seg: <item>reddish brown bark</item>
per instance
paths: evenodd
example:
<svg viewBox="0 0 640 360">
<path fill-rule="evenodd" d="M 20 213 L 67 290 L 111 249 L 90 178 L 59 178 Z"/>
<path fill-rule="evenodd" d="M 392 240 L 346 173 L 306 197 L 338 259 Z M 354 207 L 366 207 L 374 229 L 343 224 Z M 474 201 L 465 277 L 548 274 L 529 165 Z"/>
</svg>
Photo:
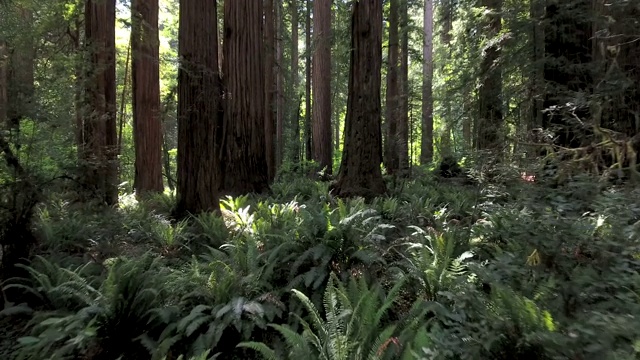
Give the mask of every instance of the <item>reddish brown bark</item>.
<svg viewBox="0 0 640 360">
<path fill-rule="evenodd" d="M 330 40 L 331 34 L 331 0 L 315 0 L 313 17 L 314 35 L 313 76 L 312 80 L 313 92 L 313 134 L 312 138 L 313 144 L 313 158 L 318 164 L 321 169 L 325 169 L 327 174 L 331 174 L 332 170 L 332 146 L 331 115 L 331 44 Z"/>
<path fill-rule="evenodd" d="M 285 111 L 285 98 L 284 87 L 285 83 L 284 74 L 284 60 L 283 35 L 284 31 L 283 10 L 283 4 L 281 0 L 276 7 L 276 30 L 276 87 L 277 108 L 276 125 L 276 135 L 275 172 L 279 169 L 283 161 L 284 149 L 283 133 L 284 129 Z"/>
<path fill-rule="evenodd" d="M 390 0 L 389 28 L 388 63 L 387 77 L 386 102 L 386 137 L 384 147 L 384 164 L 388 174 L 395 174 L 398 169 L 398 159 L 399 161 L 397 130 L 400 112 L 400 97 L 399 60 L 400 56 L 399 29 L 399 0 Z"/>
<path fill-rule="evenodd" d="M 409 31 L 408 0 L 403 0 L 401 8 L 401 27 L 402 31 L 401 40 L 400 79 L 400 113 L 398 118 L 397 133 L 398 159 L 398 170 L 402 176 L 407 175 L 409 167 L 408 149 L 409 135 L 409 82 L 408 69 L 409 47 Z"/>
<path fill-rule="evenodd" d="M 267 165 L 268 177 L 270 181 L 275 177 L 276 165 L 274 141 L 274 124 L 276 117 L 276 87 L 275 46 L 276 42 L 275 23 L 275 11 L 274 0 L 265 0 L 264 15 L 264 39 L 265 79 L 264 83 L 265 87 L 264 125 L 265 141 L 265 150 Z"/>
<path fill-rule="evenodd" d="M 381 86 L 382 32 L 382 2 L 378 0 L 361 0 L 353 3 L 350 72 L 348 87 L 348 95 L 344 150 L 340 169 L 337 181 L 333 186 L 333 190 L 337 196 L 363 196 L 369 198 L 386 192 L 386 187 L 382 177 L 380 166 L 382 159 L 381 114 L 380 94 Z"/>
<path fill-rule="evenodd" d="M 423 74 L 422 97 L 422 128 L 421 149 L 420 162 L 423 166 L 432 162 L 434 153 L 433 142 L 433 0 L 425 0 L 424 11 L 424 36 L 423 59 Z"/>
<path fill-rule="evenodd" d="M 305 36 L 305 49 L 306 53 L 305 72 L 305 116 L 304 131 L 305 153 L 305 160 L 309 161 L 312 160 L 312 116 L 311 97 L 312 75 L 312 60 L 311 51 L 312 45 L 311 41 L 312 37 L 311 18 L 312 11 L 311 10 L 311 0 L 306 0 Z"/>
<path fill-rule="evenodd" d="M 84 119 L 83 130 L 83 158 L 85 162 L 84 183 L 97 199 L 109 205 L 117 203 L 118 196 L 117 183 L 117 156 L 116 111 L 116 76 L 115 53 L 115 0 L 85 0 L 85 35 L 89 60 L 89 66 L 85 80 L 85 92 L 87 99 L 88 111 Z"/>
<path fill-rule="evenodd" d="M 253 0 L 226 0 L 224 11 L 225 29 L 223 70 L 224 76 L 224 137 L 223 141 L 224 179 L 221 193 L 233 195 L 265 192 L 268 188 L 267 157 L 265 153 L 265 137 L 264 115 L 266 110 L 265 95 L 265 69 L 262 26 L 263 10 L 262 2 Z"/>
<path fill-rule="evenodd" d="M 164 188 L 162 174 L 162 128 L 160 106 L 159 51 L 158 16 L 159 8 L 158 0 L 132 0 L 132 37 L 131 41 L 132 51 L 133 116 L 135 157 L 135 175 L 134 186 L 138 195 L 147 192 L 162 192 Z"/>
<path fill-rule="evenodd" d="M 291 82 L 292 86 L 291 97 L 292 102 L 290 102 L 289 107 L 292 112 L 291 116 L 292 128 L 292 142 L 293 162 L 295 163 L 299 161 L 301 157 L 300 150 L 300 133 L 299 114 L 300 102 L 298 101 L 299 75 L 299 51 L 298 47 L 299 37 L 299 24 L 298 5 L 296 0 L 291 0 L 290 4 L 291 18 L 291 70 L 292 78 Z"/>
<path fill-rule="evenodd" d="M 221 176 L 220 154 L 221 114 L 220 110 L 222 105 L 217 49 L 218 43 L 217 38 L 216 1 L 180 0 L 179 49 L 181 64 L 178 75 L 178 136 L 177 177 L 178 213 L 194 213 L 219 210 L 218 197 L 218 187 Z"/>
</svg>

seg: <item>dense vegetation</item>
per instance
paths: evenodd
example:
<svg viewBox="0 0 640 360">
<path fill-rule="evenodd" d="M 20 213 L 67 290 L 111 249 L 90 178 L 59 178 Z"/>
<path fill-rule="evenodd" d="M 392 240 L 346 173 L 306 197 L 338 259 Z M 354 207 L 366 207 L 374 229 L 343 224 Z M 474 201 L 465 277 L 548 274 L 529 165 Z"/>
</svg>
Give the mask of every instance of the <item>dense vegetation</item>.
<svg viewBox="0 0 640 360">
<path fill-rule="evenodd" d="M 0 2 L 0 229 L 1 263 L 0 357 L 4 359 L 54 360 L 363 359 L 640 359 L 640 196 L 637 158 L 640 151 L 638 1 L 536 0 L 346 1 L 204 0 L 6 0 Z"/>
</svg>

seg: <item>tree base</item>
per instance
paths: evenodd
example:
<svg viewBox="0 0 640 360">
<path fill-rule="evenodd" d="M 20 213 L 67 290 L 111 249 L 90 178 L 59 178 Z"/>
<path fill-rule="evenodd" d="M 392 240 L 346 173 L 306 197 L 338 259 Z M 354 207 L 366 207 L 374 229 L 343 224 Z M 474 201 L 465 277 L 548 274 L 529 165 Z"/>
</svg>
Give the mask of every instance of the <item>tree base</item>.
<svg viewBox="0 0 640 360">
<path fill-rule="evenodd" d="M 386 185 L 382 177 L 377 178 L 373 177 L 366 179 L 359 179 L 355 180 L 344 177 L 331 184 L 329 188 L 330 192 L 335 196 L 343 198 L 362 197 L 367 200 L 371 200 L 386 193 Z"/>
</svg>

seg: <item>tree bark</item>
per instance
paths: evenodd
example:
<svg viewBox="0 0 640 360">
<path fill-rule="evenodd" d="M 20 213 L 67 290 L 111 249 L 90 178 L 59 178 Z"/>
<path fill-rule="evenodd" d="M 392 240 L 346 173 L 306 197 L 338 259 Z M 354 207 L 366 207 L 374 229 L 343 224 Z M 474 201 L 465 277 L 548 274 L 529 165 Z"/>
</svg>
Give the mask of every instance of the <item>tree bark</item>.
<svg viewBox="0 0 640 360">
<path fill-rule="evenodd" d="M 422 95 L 423 99 L 422 108 L 422 128 L 421 151 L 420 161 L 422 165 L 426 165 L 432 162 L 434 153 L 433 144 L 433 0 L 425 0 L 424 7 L 424 32 L 423 61 L 423 82 Z"/>
<path fill-rule="evenodd" d="M 7 117 L 8 95 L 7 88 L 8 82 L 7 76 L 8 58 L 8 54 L 5 41 L 2 39 L 0 39 L 0 125 L 4 126 L 7 125 Z"/>
<path fill-rule="evenodd" d="M 399 152 L 397 132 L 398 132 L 398 125 L 401 109 L 399 69 L 400 55 L 400 46 L 399 35 L 400 19 L 399 2 L 404 0 L 390 0 L 389 25 L 388 64 L 387 76 L 386 103 L 386 140 L 384 144 L 384 163 L 387 174 L 394 174 L 398 171 L 399 163 Z"/>
<path fill-rule="evenodd" d="M 223 158 L 225 163 L 222 194 L 235 195 L 251 193 L 261 193 L 268 190 L 267 156 L 265 152 L 265 138 L 271 134 L 265 134 L 264 117 L 266 106 L 264 93 L 265 85 L 265 64 L 263 56 L 262 31 L 263 6 L 261 1 L 249 0 L 226 0 L 224 10 L 225 28 L 223 72 L 225 76 L 224 88 L 225 92 Z"/>
<path fill-rule="evenodd" d="M 361 0 L 353 3 L 351 33 L 351 52 L 344 148 L 341 166 L 336 183 L 332 186 L 334 193 L 339 196 L 363 196 L 367 199 L 386 192 L 386 186 L 382 177 L 380 166 L 382 160 L 381 101 L 380 97 L 381 85 L 382 38 L 382 2 L 378 0 Z"/>
<path fill-rule="evenodd" d="M 478 136 L 478 149 L 483 150 L 496 150 L 503 145 L 503 119 L 501 94 L 502 92 L 502 82 L 501 67 L 499 63 L 501 51 L 500 46 L 494 38 L 498 36 L 501 30 L 501 20 L 502 0 L 483 0 L 483 4 L 490 12 L 487 16 L 487 38 L 494 39 L 484 48 L 484 55 L 480 64 L 481 84 L 479 91 L 479 123 L 477 128 Z"/>
<path fill-rule="evenodd" d="M 311 8 L 312 0 L 306 0 L 305 36 L 305 46 L 306 56 L 305 73 L 306 77 L 305 84 L 305 119 L 304 130 L 305 152 L 305 161 L 312 161 L 312 118 L 311 97 L 312 75 L 312 61 L 311 50 L 312 46 L 311 39 L 312 34 L 311 21 L 311 15 L 312 13 Z"/>
<path fill-rule="evenodd" d="M 331 13 L 331 0 L 314 0 L 314 7 L 313 22 L 314 36 L 313 75 L 312 81 L 313 91 L 313 134 L 312 138 L 313 144 L 313 158 L 318 164 L 321 169 L 326 169 L 326 173 L 332 174 L 332 149 L 331 106 Z"/>
<path fill-rule="evenodd" d="M 544 77 L 546 82 L 543 109 L 547 109 L 556 106 L 563 106 L 568 102 L 575 102 L 575 93 L 590 93 L 593 85 L 592 72 L 592 22 L 590 18 L 592 4 L 592 0 L 576 0 L 572 1 L 546 0 L 544 27 L 545 49 Z M 543 114 L 543 127 L 556 130 L 556 144 L 567 147 L 578 147 L 582 145 L 584 140 L 584 134 L 580 134 L 578 128 L 567 122 L 565 115 L 547 112 Z M 588 109 L 584 106 L 580 106 L 576 114 L 581 118 L 588 118 Z"/>
<path fill-rule="evenodd" d="M 177 176 L 178 214 L 219 211 L 218 191 L 221 175 L 220 153 L 221 117 L 221 92 L 217 48 L 217 8 L 216 1 L 180 0 L 179 53 L 181 64 L 178 74 L 178 139 Z"/>
<path fill-rule="evenodd" d="M 115 38 L 115 0 L 85 0 L 85 37 L 90 64 L 85 79 L 85 93 L 87 97 L 88 111 L 84 119 L 83 130 L 83 159 L 85 163 L 85 185 L 93 192 L 95 197 L 108 205 L 116 205 L 118 197 L 117 178 L 116 89 Z"/>
<path fill-rule="evenodd" d="M 159 55 L 158 13 L 159 11 L 158 0 L 132 0 L 132 75 L 133 97 L 132 101 L 133 109 L 134 140 L 135 154 L 135 174 L 134 187 L 138 195 L 150 192 L 164 192 L 164 187 L 162 173 L 162 128 L 160 102 Z"/>
<path fill-rule="evenodd" d="M 409 133 L 409 75 L 408 77 L 409 67 L 408 63 L 409 55 L 409 33 L 410 29 L 409 25 L 408 4 L 408 0 L 402 0 L 401 28 L 402 32 L 401 37 L 400 79 L 400 113 L 398 118 L 397 133 L 398 159 L 398 170 L 402 176 L 408 175 L 409 165 L 408 151 Z"/>
<path fill-rule="evenodd" d="M 267 172 L 269 181 L 275 178 L 275 169 L 276 165 L 274 139 L 274 124 L 276 117 L 277 106 L 276 79 L 275 53 L 276 49 L 275 12 L 274 0 L 265 0 L 264 15 L 264 41 L 265 79 L 264 83 L 265 89 L 264 123 L 265 145 L 265 152 L 267 164 Z"/>
<path fill-rule="evenodd" d="M 291 20 L 291 72 L 292 76 L 291 83 L 292 88 L 290 97 L 293 101 L 288 108 L 291 109 L 292 135 L 292 156 L 293 163 L 298 163 L 301 157 L 300 150 L 300 125 L 299 121 L 300 105 L 300 101 L 298 101 L 299 75 L 299 50 L 298 46 L 299 38 L 299 21 L 298 4 L 297 0 L 290 0 Z"/>
<path fill-rule="evenodd" d="M 277 113 L 276 122 L 276 151 L 275 158 L 276 164 L 275 173 L 279 169 L 283 162 L 284 150 L 284 142 L 283 135 L 284 131 L 285 109 L 285 97 L 284 88 L 285 82 L 284 75 L 284 50 L 283 45 L 284 21 L 283 2 L 279 1 L 276 8 L 276 77 L 276 83 Z"/>
</svg>

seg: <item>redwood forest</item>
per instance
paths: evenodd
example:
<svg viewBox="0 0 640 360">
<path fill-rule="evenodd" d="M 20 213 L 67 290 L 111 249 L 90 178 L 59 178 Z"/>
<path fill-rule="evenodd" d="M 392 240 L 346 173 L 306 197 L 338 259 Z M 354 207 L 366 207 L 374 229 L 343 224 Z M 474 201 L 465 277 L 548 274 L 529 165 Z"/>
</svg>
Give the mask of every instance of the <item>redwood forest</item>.
<svg viewBox="0 0 640 360">
<path fill-rule="evenodd" d="M 640 0 L 0 0 L 0 358 L 10 360 L 219 360 L 252 359 L 285 360 L 640 359 Z"/>
</svg>

